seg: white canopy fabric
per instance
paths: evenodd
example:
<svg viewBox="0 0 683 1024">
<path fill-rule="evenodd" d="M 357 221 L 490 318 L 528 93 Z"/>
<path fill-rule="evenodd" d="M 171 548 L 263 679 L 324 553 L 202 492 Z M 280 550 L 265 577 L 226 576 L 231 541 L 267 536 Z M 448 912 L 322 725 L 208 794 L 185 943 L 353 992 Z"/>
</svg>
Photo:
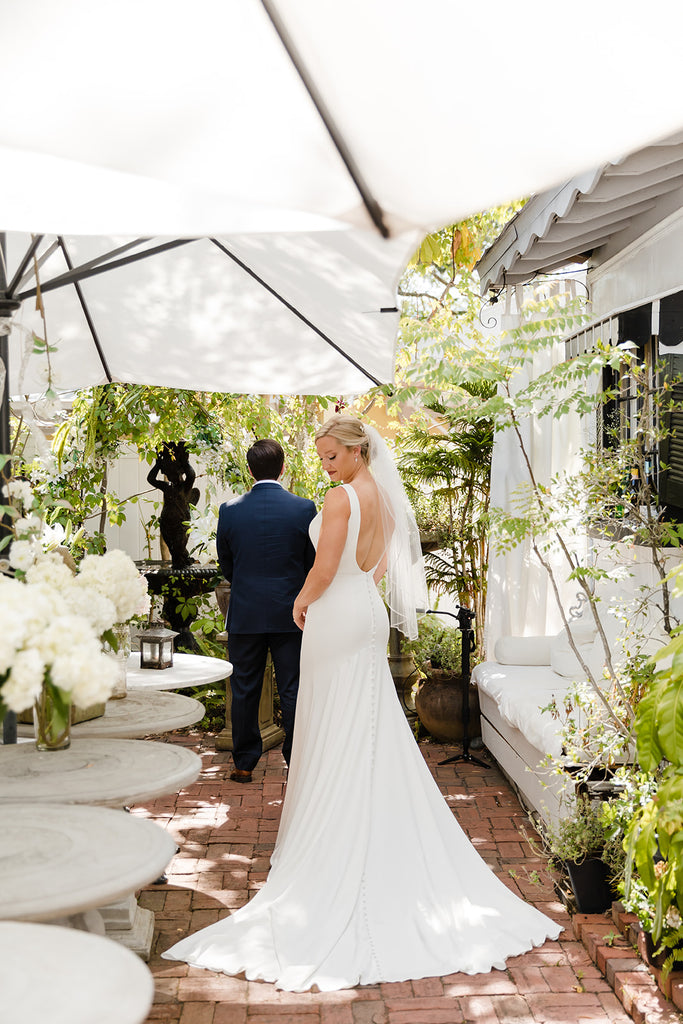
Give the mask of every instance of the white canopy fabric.
<svg viewBox="0 0 683 1024">
<path fill-rule="evenodd" d="M 0 228 L 84 234 L 208 235 L 259 230 L 308 230 L 334 219 L 357 226 L 369 225 L 358 190 L 282 41 L 287 42 L 349 160 L 379 208 L 378 215 L 390 232 L 437 227 L 495 203 L 536 191 L 671 132 L 683 125 L 680 97 L 680 40 L 683 35 L 683 7 L 678 0 L 655 0 L 646 7 L 617 0 L 571 2 L 490 0 L 485 4 L 435 0 L 197 0 L 117 0 L 116 4 L 83 0 L 6 0 L 1 4 L 3 89 L 0 98 Z"/>
<path fill-rule="evenodd" d="M 420 235 L 495 203 L 536 191 L 681 128 L 678 43 L 683 33 L 683 5 L 677 0 L 660 0 L 643 9 L 619 0 L 557 4 L 492 0 L 485 5 L 439 0 L 198 0 L 123 0 L 107 5 L 86 0 L 1 2 L 3 88 L 0 94 L 0 231 L 63 234 L 75 264 L 100 249 L 101 236 L 201 239 L 83 282 L 83 291 L 105 358 L 100 357 L 75 296 L 46 292 L 49 338 L 59 346 L 53 360 L 57 387 L 73 388 L 109 379 L 221 390 L 272 393 L 354 393 L 392 377 L 396 320 L 395 283 Z M 21 367 L 14 332 L 9 349 L 13 390 L 38 391 L 42 370 L 35 359 Z M 262 285 L 220 255 L 215 238 L 252 267 Z M 15 272 L 10 257 L 0 303 Z M 23 296 L 31 283 L 9 290 Z M 646 60 L 658 73 L 643 74 Z"/>
<path fill-rule="evenodd" d="M 397 277 L 418 241 L 414 233 L 391 241 L 364 230 L 335 232 L 237 235 L 191 240 L 131 263 L 86 278 L 79 283 L 80 297 L 72 283 L 52 290 L 52 282 L 68 272 L 67 257 L 77 269 L 109 252 L 131 244 L 131 239 L 69 236 L 40 267 L 39 275 L 45 307 L 53 387 L 60 391 L 113 381 L 236 393 L 355 394 L 392 379 L 398 313 L 395 306 Z M 31 261 L 27 280 L 15 291 L 18 298 L 26 296 L 15 319 L 25 330 L 13 329 L 9 384 L 13 395 L 44 392 L 48 380 L 45 355 L 33 353 L 32 331 L 42 336 L 44 327 L 35 309 Z M 14 273 L 31 239 L 23 234 L 7 235 L 8 278 Z M 122 260 L 165 244 L 157 239 L 133 245 L 117 257 Z M 49 250 L 56 239 L 49 235 L 41 241 L 36 257 Z"/>
</svg>

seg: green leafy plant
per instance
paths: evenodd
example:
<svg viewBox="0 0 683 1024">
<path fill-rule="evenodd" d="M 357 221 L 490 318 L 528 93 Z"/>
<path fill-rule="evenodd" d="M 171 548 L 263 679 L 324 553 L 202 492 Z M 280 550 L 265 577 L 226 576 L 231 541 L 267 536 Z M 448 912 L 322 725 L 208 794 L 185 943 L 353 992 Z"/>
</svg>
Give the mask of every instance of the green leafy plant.
<svg viewBox="0 0 683 1024">
<path fill-rule="evenodd" d="M 683 633 L 679 626 L 669 642 L 658 651 L 653 660 L 659 666 L 637 710 L 635 723 L 637 755 L 641 768 L 654 779 L 650 798 L 636 810 L 626 831 L 626 848 L 625 895 L 632 898 L 643 924 L 650 932 L 655 946 L 668 951 L 663 970 L 667 975 L 675 962 L 683 958 Z M 683 568 L 674 573 L 674 595 L 683 592 Z"/>
<path fill-rule="evenodd" d="M 461 669 L 461 635 L 459 630 L 436 621 L 432 617 L 420 620 L 418 628 L 418 636 L 416 640 L 404 642 L 403 647 L 404 652 L 411 653 L 418 668 L 422 673 L 428 675 L 431 669 L 440 669 L 459 674 Z"/>
<path fill-rule="evenodd" d="M 430 546 L 425 557 L 425 566 L 428 585 L 434 593 L 451 595 L 458 603 L 471 608 L 475 614 L 475 632 L 479 632 L 477 647 L 481 647 L 486 596 L 486 576 L 488 568 L 488 512 L 493 434 L 492 424 L 488 420 L 472 423 L 460 421 L 443 403 L 428 403 L 432 413 L 438 417 L 438 430 L 430 423 L 413 425 L 402 438 L 399 467 L 414 508 L 421 532 L 429 538 Z M 480 396 L 494 393 L 495 385 L 483 382 L 471 386 Z"/>
<path fill-rule="evenodd" d="M 546 824 L 543 828 L 543 836 L 554 857 L 561 862 L 569 861 L 579 863 L 590 857 L 601 856 L 606 840 L 605 824 L 602 813 L 602 809 L 585 796 L 578 796 L 573 812 L 559 820 L 556 825 Z"/>
</svg>

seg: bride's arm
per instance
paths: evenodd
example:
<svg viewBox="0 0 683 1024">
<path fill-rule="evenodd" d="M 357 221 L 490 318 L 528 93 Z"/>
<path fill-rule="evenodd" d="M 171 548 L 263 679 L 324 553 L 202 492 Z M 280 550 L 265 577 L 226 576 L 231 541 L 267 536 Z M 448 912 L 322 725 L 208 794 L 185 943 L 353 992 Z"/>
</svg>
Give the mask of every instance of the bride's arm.
<svg viewBox="0 0 683 1024">
<path fill-rule="evenodd" d="M 347 536 L 350 511 L 350 504 L 348 496 L 343 487 L 334 487 L 326 493 L 323 505 L 321 529 L 314 564 L 307 576 L 305 582 L 294 603 L 293 610 L 293 618 L 298 628 L 303 629 L 308 606 L 321 596 L 333 580 L 340 562 Z"/>
</svg>

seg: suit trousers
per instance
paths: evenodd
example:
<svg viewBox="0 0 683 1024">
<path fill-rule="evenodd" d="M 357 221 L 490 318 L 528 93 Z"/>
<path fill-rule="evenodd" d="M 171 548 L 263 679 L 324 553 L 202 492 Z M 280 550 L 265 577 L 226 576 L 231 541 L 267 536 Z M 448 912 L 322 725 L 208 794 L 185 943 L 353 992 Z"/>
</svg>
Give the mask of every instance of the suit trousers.
<svg viewBox="0 0 683 1024">
<path fill-rule="evenodd" d="M 299 668 L 302 634 L 299 630 L 295 632 L 263 633 L 256 634 L 230 633 L 228 643 L 229 655 L 233 668 L 230 684 L 232 693 L 231 721 L 233 744 L 233 760 L 237 769 L 252 771 L 262 754 L 262 744 L 259 726 L 258 713 L 268 652 L 272 658 L 285 735 L 282 751 L 285 761 L 289 764 L 292 746 L 296 701 L 299 682 Z"/>
</svg>

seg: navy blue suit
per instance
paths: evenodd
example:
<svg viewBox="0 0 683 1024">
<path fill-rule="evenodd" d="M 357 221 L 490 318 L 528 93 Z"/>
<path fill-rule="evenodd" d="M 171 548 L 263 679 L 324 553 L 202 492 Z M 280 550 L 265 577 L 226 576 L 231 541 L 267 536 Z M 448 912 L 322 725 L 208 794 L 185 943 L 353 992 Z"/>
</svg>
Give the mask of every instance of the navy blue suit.
<svg viewBox="0 0 683 1024">
<path fill-rule="evenodd" d="M 289 764 L 299 677 L 299 660 L 302 634 L 292 619 L 293 603 L 313 562 L 315 553 L 308 534 L 308 527 L 316 512 L 313 502 L 291 494 L 273 480 L 256 483 L 249 492 L 220 507 L 216 541 L 220 567 L 231 588 L 226 624 L 229 635 L 229 656 L 234 668 L 231 679 L 233 755 L 236 769 L 252 771 L 263 751 L 258 721 L 258 710 L 268 650 L 272 656 L 285 733 L 283 755 Z"/>
</svg>

